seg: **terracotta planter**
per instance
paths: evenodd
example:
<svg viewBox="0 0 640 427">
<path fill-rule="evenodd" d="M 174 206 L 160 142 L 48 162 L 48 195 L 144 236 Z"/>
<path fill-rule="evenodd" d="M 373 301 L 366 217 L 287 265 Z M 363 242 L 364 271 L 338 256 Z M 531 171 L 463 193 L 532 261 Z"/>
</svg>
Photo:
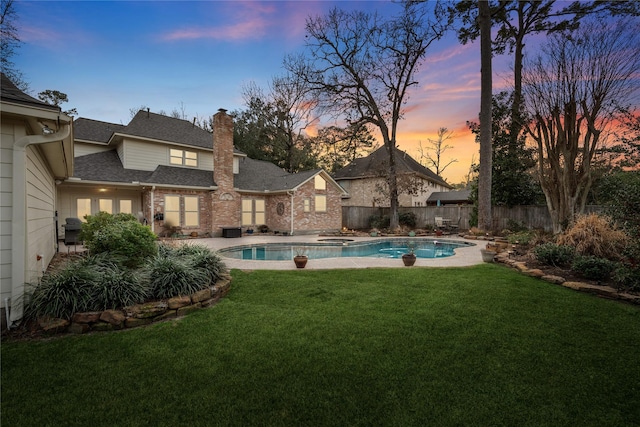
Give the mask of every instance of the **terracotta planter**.
<svg viewBox="0 0 640 427">
<path fill-rule="evenodd" d="M 442 236 L 443 233 L 442 230 L 436 230 L 435 232 L 436 236 Z"/>
<path fill-rule="evenodd" d="M 297 268 L 303 268 L 306 266 L 308 259 L 308 257 L 304 255 L 299 255 L 294 257 L 294 262 Z"/>
<path fill-rule="evenodd" d="M 403 254 L 402 257 L 403 262 L 405 266 L 412 266 L 415 264 L 416 260 L 416 255 L 414 254 Z"/>
</svg>

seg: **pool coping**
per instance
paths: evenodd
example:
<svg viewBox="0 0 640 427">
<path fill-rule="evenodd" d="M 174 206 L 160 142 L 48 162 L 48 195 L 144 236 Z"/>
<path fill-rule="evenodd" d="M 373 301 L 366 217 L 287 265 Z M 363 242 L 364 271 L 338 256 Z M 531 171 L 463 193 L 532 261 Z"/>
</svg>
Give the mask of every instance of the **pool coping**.
<svg viewBox="0 0 640 427">
<path fill-rule="evenodd" d="M 443 241 L 463 242 L 470 245 L 455 249 L 455 255 L 450 257 L 432 258 L 418 258 L 413 267 L 460 267 L 476 265 L 483 263 L 480 249 L 484 246 L 472 241 L 456 236 L 445 236 L 439 237 L 431 236 L 424 239 Z M 318 243 L 320 239 L 332 238 L 331 236 L 309 235 L 279 236 L 255 234 L 236 238 L 204 238 L 189 240 L 188 243 L 199 243 L 217 251 L 228 247 L 261 244 L 266 243 Z M 362 257 L 349 257 L 347 258 L 333 258 L 309 259 L 305 269 L 323 269 L 392 267 L 405 268 L 401 259 Z M 277 261 L 244 260 L 222 257 L 229 269 L 252 270 L 296 270 L 293 260 Z M 396 236 L 380 237 L 369 237 L 347 236 L 355 242 L 361 242 L 385 239 L 421 239 L 421 237 Z"/>
</svg>

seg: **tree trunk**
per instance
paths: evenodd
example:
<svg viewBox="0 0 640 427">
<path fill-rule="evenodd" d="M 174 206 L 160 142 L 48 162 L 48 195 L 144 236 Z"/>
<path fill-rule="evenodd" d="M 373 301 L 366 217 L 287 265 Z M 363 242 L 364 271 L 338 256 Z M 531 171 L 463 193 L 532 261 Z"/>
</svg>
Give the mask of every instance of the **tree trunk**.
<svg viewBox="0 0 640 427">
<path fill-rule="evenodd" d="M 398 201 L 398 194 L 397 175 L 395 157 L 395 145 L 390 141 L 385 144 L 387 148 L 389 156 L 389 161 L 388 180 L 390 203 L 390 228 L 392 231 L 396 230 L 399 226 Z"/>
<path fill-rule="evenodd" d="M 478 188 L 478 227 L 483 230 L 492 230 L 491 198 L 492 151 L 491 130 L 492 122 L 491 118 L 492 98 L 492 57 L 491 34 L 491 16 L 489 3 L 485 0 L 478 0 L 479 10 L 479 20 L 481 47 L 481 95 L 480 118 L 480 158 Z"/>
</svg>

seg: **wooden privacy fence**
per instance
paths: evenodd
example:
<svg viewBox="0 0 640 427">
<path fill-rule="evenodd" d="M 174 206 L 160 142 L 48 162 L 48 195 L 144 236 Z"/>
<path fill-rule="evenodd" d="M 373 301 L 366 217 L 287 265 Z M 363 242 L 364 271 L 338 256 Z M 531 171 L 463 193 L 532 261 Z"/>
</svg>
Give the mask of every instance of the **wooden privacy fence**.
<svg viewBox="0 0 640 427">
<path fill-rule="evenodd" d="M 493 230 L 500 230 L 507 229 L 514 223 L 521 225 L 530 229 L 542 229 L 548 232 L 552 232 L 552 222 L 546 205 L 530 205 L 510 207 L 496 206 L 492 207 Z M 469 205 L 459 206 L 438 206 L 416 207 L 405 207 L 399 208 L 399 213 L 413 212 L 417 219 L 416 228 L 434 227 L 436 216 L 451 219 L 454 224 L 459 220 L 459 229 L 465 230 L 470 228 L 469 221 L 473 206 Z M 370 217 L 375 216 L 389 215 L 390 208 L 372 207 L 342 206 L 342 226 L 351 229 L 370 229 Z M 585 213 L 600 212 L 604 209 L 600 206 L 586 206 Z"/>
</svg>

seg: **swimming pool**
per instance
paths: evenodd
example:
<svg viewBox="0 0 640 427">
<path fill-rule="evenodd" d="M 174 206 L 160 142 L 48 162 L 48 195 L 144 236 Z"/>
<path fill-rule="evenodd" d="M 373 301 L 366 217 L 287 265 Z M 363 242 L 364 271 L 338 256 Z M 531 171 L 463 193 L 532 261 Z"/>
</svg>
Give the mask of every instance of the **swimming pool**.
<svg viewBox="0 0 640 427">
<path fill-rule="evenodd" d="M 234 259 L 276 261 L 291 260 L 299 251 L 303 251 L 310 259 L 351 257 L 390 258 L 400 258 L 403 254 L 408 252 L 410 245 L 418 258 L 437 258 L 453 256 L 456 248 L 473 246 L 473 243 L 447 241 L 428 239 L 410 238 L 412 239 L 384 239 L 360 242 L 352 241 L 304 243 L 266 243 L 231 247 L 219 250 L 218 253 L 223 256 Z"/>
</svg>

